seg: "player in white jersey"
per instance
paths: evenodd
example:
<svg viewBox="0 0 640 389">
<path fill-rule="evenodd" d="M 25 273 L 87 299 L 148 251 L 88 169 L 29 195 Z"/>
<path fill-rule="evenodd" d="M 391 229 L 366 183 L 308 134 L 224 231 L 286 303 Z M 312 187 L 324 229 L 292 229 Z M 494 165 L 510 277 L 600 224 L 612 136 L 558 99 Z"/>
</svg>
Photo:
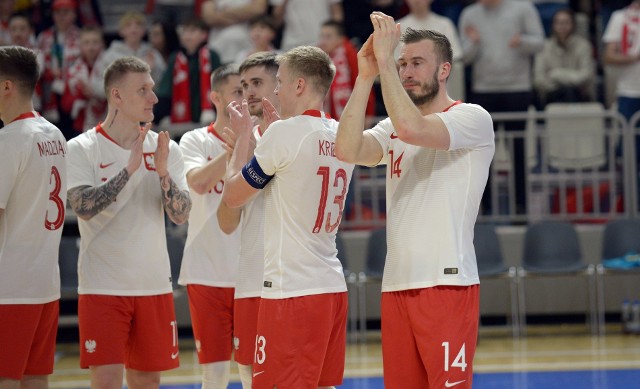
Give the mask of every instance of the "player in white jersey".
<svg viewBox="0 0 640 389">
<path fill-rule="evenodd" d="M 346 287 L 341 265 L 336 256 L 335 236 L 340 222 L 353 165 L 338 161 L 333 152 L 337 122 L 320 110 L 335 73 L 331 59 L 318 47 L 303 46 L 290 50 L 279 59 L 277 90 L 283 119 L 271 124 L 260 140 L 250 161 L 249 143 L 252 135 L 247 102 L 243 101 L 242 107 L 232 107 L 232 128 L 238 132 L 222 200 L 230 207 L 240 207 L 261 189 L 265 187 L 265 264 L 257 330 L 255 361 L 253 369 L 253 388 L 315 388 L 341 384 L 344 367 L 347 304 Z"/>
<path fill-rule="evenodd" d="M 202 371 L 202 388 L 207 389 L 226 389 L 229 381 L 233 334 L 234 287 L 236 282 L 240 244 L 240 233 L 226 235 L 219 227 L 216 218 L 216 213 L 221 197 L 224 183 L 222 179 L 225 172 L 228 157 L 221 134 L 223 129 L 230 126 L 229 117 L 225 109 L 228 104 L 242 99 L 242 91 L 237 65 L 223 65 L 214 71 L 210 76 L 211 90 L 210 97 L 218 113 L 216 121 L 207 126 L 187 132 L 181 139 L 180 144 L 185 163 L 186 178 L 190 188 L 193 205 L 189 220 L 188 233 L 178 283 L 187 287 L 192 325 L 198 358 Z"/>
<path fill-rule="evenodd" d="M 113 62 L 105 72 L 104 82 L 108 103 L 106 120 L 69 142 L 68 167 L 69 171 L 68 196 L 70 205 L 78 216 L 81 239 L 79 262 L 79 294 L 80 362 L 82 368 L 90 368 L 92 387 L 121 388 L 124 366 L 128 387 L 159 387 L 160 371 L 178 367 L 177 324 L 174 311 L 170 267 L 166 244 L 164 215 L 177 224 L 186 223 L 191 206 L 180 149 L 167 132 L 149 132 L 149 123 L 141 129 L 140 122 L 150 123 L 153 119 L 153 106 L 157 101 L 148 64 L 134 57 L 123 57 Z"/>
<path fill-rule="evenodd" d="M 223 231 L 232 234 L 240 228 L 241 233 L 240 256 L 238 266 L 238 277 L 235 288 L 234 317 L 234 357 L 238 366 L 243 389 L 251 389 L 257 322 L 264 271 L 264 192 L 260 191 L 257 195 L 241 208 L 229 208 L 222 201 L 218 208 L 218 221 Z M 257 143 L 270 123 L 268 112 L 263 115 L 263 103 L 266 110 L 277 108 L 269 106 L 269 102 L 279 105 L 275 91 L 278 66 L 275 52 L 259 52 L 250 56 L 241 64 L 239 69 L 244 98 L 248 101 L 249 114 L 258 120 L 253 131 Z"/>
<path fill-rule="evenodd" d="M 58 264 L 58 250 L 65 214 L 66 192 L 66 163 L 67 145 L 62 133 L 54 126 L 34 111 L 32 100 L 39 72 L 35 53 L 28 49 L 15 46 L 0 47 L 0 119 L 5 125 L 0 131 L 0 348 L 0 388 L 17 389 L 21 387 L 44 388 L 48 387 L 48 375 L 53 372 L 60 292 L 60 280 Z"/>
<path fill-rule="evenodd" d="M 387 164 L 387 254 L 382 287 L 382 336 L 384 379 L 386 388 L 416 389 L 452 387 L 472 388 L 472 365 L 477 337 L 479 313 L 479 281 L 473 241 L 473 230 L 494 152 L 494 137 L 491 117 L 482 107 L 453 101 L 446 92 L 446 82 L 451 70 L 452 52 L 450 43 L 444 35 L 434 31 L 409 29 L 404 33 L 397 68 L 393 53 L 400 37 L 400 28 L 391 17 L 375 11 L 370 18 L 375 29 L 358 54 L 360 72 L 352 95 L 340 122 L 335 152 L 340 159 L 368 166 Z M 362 131 L 367 97 L 374 80 L 379 74 L 383 96 L 389 117 L 370 130 Z"/>
</svg>

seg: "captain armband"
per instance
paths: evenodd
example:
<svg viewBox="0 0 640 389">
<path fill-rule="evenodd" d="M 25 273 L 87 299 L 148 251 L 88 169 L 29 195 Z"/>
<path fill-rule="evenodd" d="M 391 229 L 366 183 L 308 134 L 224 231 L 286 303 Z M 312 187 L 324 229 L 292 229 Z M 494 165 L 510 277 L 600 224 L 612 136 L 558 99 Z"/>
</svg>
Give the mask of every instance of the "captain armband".
<svg viewBox="0 0 640 389">
<path fill-rule="evenodd" d="M 251 161 L 246 164 L 242 169 L 242 174 L 247 183 L 253 187 L 257 189 L 263 189 L 273 177 L 272 175 L 268 175 L 264 173 L 260 166 L 255 157 L 253 157 Z"/>
</svg>

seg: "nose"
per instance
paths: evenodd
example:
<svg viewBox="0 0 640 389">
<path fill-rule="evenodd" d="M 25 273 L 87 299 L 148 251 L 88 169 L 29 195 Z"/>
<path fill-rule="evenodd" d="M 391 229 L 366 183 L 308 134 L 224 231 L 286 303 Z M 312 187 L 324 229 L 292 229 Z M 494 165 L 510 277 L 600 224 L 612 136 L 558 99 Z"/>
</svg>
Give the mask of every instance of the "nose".
<svg viewBox="0 0 640 389">
<path fill-rule="evenodd" d="M 152 90 L 151 95 L 151 99 L 150 99 L 153 104 L 155 104 L 159 101 L 157 95 Z"/>
</svg>

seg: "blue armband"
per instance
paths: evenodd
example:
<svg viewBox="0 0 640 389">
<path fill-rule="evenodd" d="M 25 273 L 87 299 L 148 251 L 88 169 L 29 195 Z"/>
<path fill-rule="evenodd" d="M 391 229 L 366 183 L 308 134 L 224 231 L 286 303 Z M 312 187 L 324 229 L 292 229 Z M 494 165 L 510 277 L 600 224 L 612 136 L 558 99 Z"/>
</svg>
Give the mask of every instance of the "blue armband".
<svg viewBox="0 0 640 389">
<path fill-rule="evenodd" d="M 244 178 L 251 186 L 257 189 L 263 189 L 273 177 L 264 173 L 260 166 L 255 157 L 253 157 L 251 161 L 246 164 L 241 171 Z"/>
</svg>

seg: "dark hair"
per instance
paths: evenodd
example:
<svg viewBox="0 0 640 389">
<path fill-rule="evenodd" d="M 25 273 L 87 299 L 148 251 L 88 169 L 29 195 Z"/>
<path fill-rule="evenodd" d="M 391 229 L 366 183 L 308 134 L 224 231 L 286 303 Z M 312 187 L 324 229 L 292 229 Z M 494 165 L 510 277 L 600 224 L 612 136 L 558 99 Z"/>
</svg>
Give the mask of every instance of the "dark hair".
<svg viewBox="0 0 640 389">
<path fill-rule="evenodd" d="M 441 64 L 442 63 L 447 62 L 453 65 L 453 54 L 451 44 L 447 37 L 443 34 L 433 30 L 420 29 L 416 30 L 411 28 L 408 28 L 402 35 L 400 41 L 405 44 L 416 43 L 425 40 L 431 40 L 434 44 L 436 53 Z"/>
<path fill-rule="evenodd" d="M 564 13 L 568 15 L 571 21 L 572 25 L 571 34 L 575 31 L 576 26 L 576 22 L 575 13 L 572 9 L 568 8 L 563 8 L 559 9 L 554 13 L 552 18 L 552 22 L 555 21 L 556 15 L 561 14 L 559 13 Z"/>
<path fill-rule="evenodd" d="M 241 64 L 239 68 L 239 73 L 241 74 L 251 68 L 260 66 L 264 66 L 266 70 L 274 75 L 277 73 L 278 67 L 277 54 L 274 52 L 258 52 L 251 55 L 244 60 Z"/>
<path fill-rule="evenodd" d="M 337 32 L 339 36 L 345 36 L 345 28 L 343 23 L 333 20 L 328 20 L 322 24 L 322 27 L 330 27 L 334 28 Z"/>
<path fill-rule="evenodd" d="M 117 59 L 110 64 L 105 71 L 104 76 L 104 87 L 107 98 L 109 98 L 109 89 L 112 85 L 120 80 L 129 73 L 150 73 L 150 68 L 148 64 L 139 58 L 132 56 L 126 56 Z"/>
<path fill-rule="evenodd" d="M 268 15 L 264 14 L 256 17 L 250 20 L 249 25 L 251 27 L 258 25 L 266 27 L 272 30 L 275 34 L 278 30 L 277 24 L 273 17 L 272 17 Z"/>
<path fill-rule="evenodd" d="M 336 70 L 332 61 L 328 55 L 318 47 L 312 46 L 298 46 L 279 56 L 278 61 L 280 65 L 286 65 L 292 77 L 300 77 L 304 78 L 320 93 L 324 96 L 328 91 L 333 81 Z"/>
<path fill-rule="evenodd" d="M 104 42 L 104 34 L 102 28 L 97 26 L 83 26 L 80 30 L 80 35 L 82 35 L 88 33 L 94 33 L 99 35 L 102 41 L 103 40 Z"/>
<path fill-rule="evenodd" d="M 162 48 L 161 55 L 166 58 L 172 53 L 180 49 L 180 43 L 175 24 L 167 20 L 155 20 L 151 25 L 158 25 L 161 27 L 164 38 L 164 47 Z"/>
<path fill-rule="evenodd" d="M 220 66 L 212 72 L 210 79 L 211 85 L 211 90 L 219 92 L 221 87 L 226 83 L 227 79 L 231 76 L 235 75 L 239 75 L 238 65 L 234 63 L 224 64 Z"/>
<path fill-rule="evenodd" d="M 5 46 L 0 48 L 0 77 L 5 78 L 15 83 L 22 94 L 29 96 L 33 94 L 39 77 L 39 68 L 36 53 L 32 50 L 18 46 Z"/>
<path fill-rule="evenodd" d="M 207 32 L 209 31 L 209 27 L 202 19 L 196 18 L 190 18 L 179 25 L 183 28 L 189 27 L 198 29 Z"/>
</svg>

